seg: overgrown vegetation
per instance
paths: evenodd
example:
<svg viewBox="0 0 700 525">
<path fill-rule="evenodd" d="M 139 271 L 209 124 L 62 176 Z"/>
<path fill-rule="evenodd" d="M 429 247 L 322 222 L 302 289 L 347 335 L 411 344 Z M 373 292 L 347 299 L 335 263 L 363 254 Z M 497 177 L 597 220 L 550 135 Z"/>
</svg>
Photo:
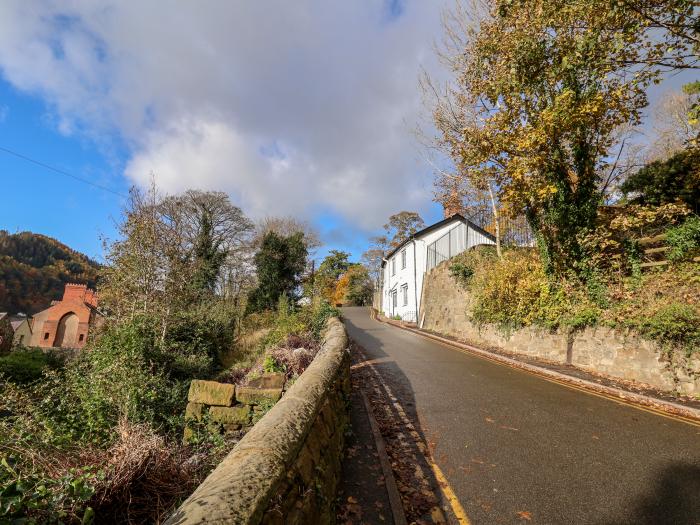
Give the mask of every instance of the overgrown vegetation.
<svg viewBox="0 0 700 525">
<path fill-rule="evenodd" d="M 62 364 L 63 358 L 52 353 L 44 352 L 39 349 L 27 348 L 16 348 L 10 353 L 0 357 L 0 376 L 16 384 L 23 384 L 30 383 L 41 378 L 45 370 L 59 368 Z"/>
<path fill-rule="evenodd" d="M 630 328 L 668 347 L 678 348 L 690 353 L 700 350 L 700 265 L 692 263 L 680 263 L 667 270 L 650 272 L 639 275 L 614 273 L 603 271 L 596 272 L 596 286 L 589 285 L 594 279 L 584 283 L 575 275 L 554 280 L 546 274 L 538 252 L 532 249 L 507 249 L 499 260 L 495 255 L 495 250 L 484 248 L 460 254 L 450 265 L 451 274 L 471 292 L 470 314 L 473 322 L 495 324 L 505 331 L 528 326 L 537 326 L 547 329 L 575 330 L 598 324 L 623 329 Z"/>
<path fill-rule="evenodd" d="M 160 197 L 153 187 L 148 193 L 133 192 L 120 227 L 121 239 L 107 245 L 109 265 L 105 269 L 100 291 L 104 322 L 84 351 L 64 361 L 37 350 L 18 350 L 0 359 L 0 522 L 54 523 L 159 523 L 198 483 L 232 446 L 231 438 L 208 432 L 205 425 L 190 444 L 182 444 L 188 388 L 192 378 L 215 379 L 245 383 L 266 372 L 283 372 L 291 382 L 306 369 L 317 352 L 328 317 L 339 313 L 318 296 L 309 297 L 306 306 L 297 305 L 307 265 L 307 249 L 302 231 L 281 235 L 270 230 L 255 242 L 252 223 L 223 194 L 189 191 L 177 196 Z M 257 410 L 257 420 L 265 410 Z"/>
</svg>

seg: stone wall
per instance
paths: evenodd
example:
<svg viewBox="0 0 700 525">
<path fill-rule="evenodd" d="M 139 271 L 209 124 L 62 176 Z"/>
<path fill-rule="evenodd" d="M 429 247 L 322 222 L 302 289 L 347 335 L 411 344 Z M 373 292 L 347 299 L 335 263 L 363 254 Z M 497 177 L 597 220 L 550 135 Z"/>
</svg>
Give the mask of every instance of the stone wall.
<svg viewBox="0 0 700 525">
<path fill-rule="evenodd" d="M 450 336 L 478 345 L 496 347 L 512 352 L 560 363 L 567 363 L 591 371 L 647 384 L 660 389 L 688 394 L 700 393 L 700 357 L 690 358 L 680 352 L 669 355 L 663 352 L 657 344 L 631 332 L 604 327 L 594 327 L 570 333 L 531 327 L 505 332 L 492 325 L 477 326 L 469 321 L 470 294 L 459 286 L 448 270 L 450 262 L 446 261 L 429 272 L 424 280 L 421 318 L 423 329 Z"/>
<path fill-rule="evenodd" d="M 342 323 L 335 317 L 328 322 L 322 349 L 307 369 L 274 406 L 241 440 L 221 463 L 167 521 L 169 525 L 202 523 L 265 524 L 321 524 L 334 522 L 334 505 L 343 449 L 350 388 L 347 337 Z"/>
<path fill-rule="evenodd" d="M 190 385 L 187 407 L 185 413 L 186 425 L 184 438 L 187 443 L 193 437 L 199 424 L 206 425 L 208 431 L 217 433 L 243 435 L 251 428 L 256 421 L 281 398 L 285 382 L 285 375 L 281 373 L 268 373 L 244 386 L 200 380 L 193 380 Z"/>
</svg>

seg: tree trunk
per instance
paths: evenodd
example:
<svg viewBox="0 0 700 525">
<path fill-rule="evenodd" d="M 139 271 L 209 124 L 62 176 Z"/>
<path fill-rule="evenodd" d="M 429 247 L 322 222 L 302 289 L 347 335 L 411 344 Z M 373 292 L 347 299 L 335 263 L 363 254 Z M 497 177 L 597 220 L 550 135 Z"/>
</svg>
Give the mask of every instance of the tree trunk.
<svg viewBox="0 0 700 525">
<path fill-rule="evenodd" d="M 501 248 L 500 221 L 498 209 L 496 204 L 492 187 L 490 182 L 488 185 L 488 189 L 491 202 L 495 225 L 496 246 L 497 255 L 500 259 L 502 257 Z"/>
</svg>

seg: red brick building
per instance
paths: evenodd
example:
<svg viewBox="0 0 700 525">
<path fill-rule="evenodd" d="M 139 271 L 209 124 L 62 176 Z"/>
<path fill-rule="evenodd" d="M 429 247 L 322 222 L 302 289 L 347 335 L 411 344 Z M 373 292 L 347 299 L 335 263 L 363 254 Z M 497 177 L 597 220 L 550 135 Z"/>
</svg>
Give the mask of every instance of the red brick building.
<svg viewBox="0 0 700 525">
<path fill-rule="evenodd" d="M 98 317 L 97 308 L 97 295 L 95 291 L 82 284 L 65 284 L 64 294 L 62 300 L 53 302 L 49 308 L 38 313 L 34 316 L 32 326 L 32 339 L 31 346 L 73 348 L 82 348 L 86 343 L 89 331 L 94 325 Z"/>
</svg>

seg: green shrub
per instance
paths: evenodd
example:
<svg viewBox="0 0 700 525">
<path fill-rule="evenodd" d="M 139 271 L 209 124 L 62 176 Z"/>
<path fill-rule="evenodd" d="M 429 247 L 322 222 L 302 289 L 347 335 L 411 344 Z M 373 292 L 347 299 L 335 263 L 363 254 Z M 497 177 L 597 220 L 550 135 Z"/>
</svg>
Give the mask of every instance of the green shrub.
<svg viewBox="0 0 700 525">
<path fill-rule="evenodd" d="M 326 326 L 328 319 L 332 317 L 341 317 L 340 310 L 324 300 L 312 306 L 310 325 L 311 331 L 316 339 L 318 341 L 322 337 L 322 333 Z"/>
<path fill-rule="evenodd" d="M 485 247 L 478 247 L 463 253 L 453 258 L 449 270 L 454 279 L 463 286 L 468 286 L 472 278 L 478 269 L 491 264 L 497 259 L 496 252 L 492 247 L 483 246 Z"/>
<path fill-rule="evenodd" d="M 93 467 L 73 468 L 58 478 L 47 476 L 35 468 L 24 472 L 18 469 L 14 456 L 8 455 L 0 459 L 0 523 L 44 523 L 48 522 L 63 523 L 68 522 L 90 524 L 94 518 L 94 511 L 87 505 L 94 493 L 94 485 L 99 475 Z M 29 519 L 28 516 L 34 516 L 38 519 Z"/>
<path fill-rule="evenodd" d="M 644 334 L 665 344 L 673 344 L 681 346 L 690 352 L 695 351 L 700 343 L 700 315 L 696 309 L 689 305 L 678 303 L 673 303 L 660 308 L 651 316 L 642 320 L 639 324 L 639 328 Z"/>
<path fill-rule="evenodd" d="M 45 369 L 53 369 L 60 368 L 63 363 L 62 359 L 51 353 L 45 353 L 39 349 L 29 349 L 23 348 L 14 350 L 10 354 L 0 357 L 0 376 L 4 376 L 7 380 L 17 383 L 24 384 L 37 380 L 41 378 Z"/>
<path fill-rule="evenodd" d="M 670 248 L 668 255 L 669 260 L 676 262 L 684 260 L 690 257 L 700 250 L 700 217 L 696 216 L 692 216 L 680 225 L 669 229 L 666 233 L 666 241 Z"/>
<path fill-rule="evenodd" d="M 185 405 L 189 381 L 193 376 L 183 377 L 183 362 L 197 363 L 191 369 L 199 371 L 210 369 L 201 365 L 201 361 L 211 363 L 210 359 L 204 359 L 193 350 L 186 352 L 181 348 L 170 351 L 160 346 L 158 335 L 149 319 L 141 318 L 125 324 L 107 329 L 89 350 L 84 353 L 68 371 L 68 382 L 83 413 L 84 424 L 98 432 L 114 428 L 121 416 L 133 423 L 149 423 L 153 428 L 168 432 L 181 432 L 181 415 Z"/>
<path fill-rule="evenodd" d="M 263 371 L 266 373 L 274 373 L 285 372 L 284 366 L 277 362 L 273 356 L 267 355 L 264 360 L 263 365 Z"/>
</svg>

